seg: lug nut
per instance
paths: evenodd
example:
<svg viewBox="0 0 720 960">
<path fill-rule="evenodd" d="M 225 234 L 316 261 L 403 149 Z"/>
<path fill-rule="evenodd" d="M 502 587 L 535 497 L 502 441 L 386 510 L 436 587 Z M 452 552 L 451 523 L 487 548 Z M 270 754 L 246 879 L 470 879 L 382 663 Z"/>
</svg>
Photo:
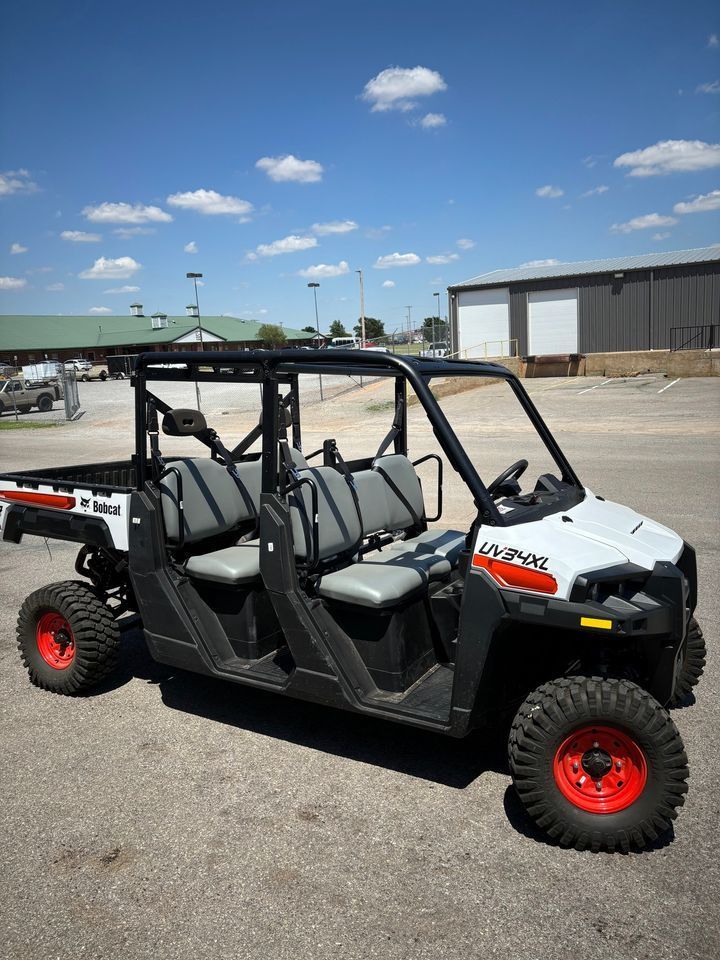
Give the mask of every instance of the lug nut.
<svg viewBox="0 0 720 960">
<path fill-rule="evenodd" d="M 602 789 L 602 783 L 600 779 L 595 782 L 596 789 L 599 793 Z"/>
<path fill-rule="evenodd" d="M 615 766 L 616 771 L 619 772 L 620 772 L 622 768 L 622 764 L 620 761 L 616 761 Z"/>
<path fill-rule="evenodd" d="M 577 761 L 574 761 L 572 765 L 573 772 L 577 773 L 579 769 L 579 765 Z"/>
</svg>

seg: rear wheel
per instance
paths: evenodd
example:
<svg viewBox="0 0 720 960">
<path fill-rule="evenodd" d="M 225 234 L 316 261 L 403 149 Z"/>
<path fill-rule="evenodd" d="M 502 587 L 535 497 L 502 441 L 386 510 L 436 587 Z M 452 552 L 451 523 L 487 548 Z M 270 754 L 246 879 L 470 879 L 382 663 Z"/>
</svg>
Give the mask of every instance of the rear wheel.
<svg viewBox="0 0 720 960">
<path fill-rule="evenodd" d="M 41 412 L 50 412 L 53 408 L 53 401 L 50 395 L 44 394 L 39 397 L 37 404 L 38 408 Z"/>
<path fill-rule="evenodd" d="M 575 677 L 556 680 L 540 687 L 529 696 L 514 719 L 509 744 L 510 770 L 520 799 L 535 822 L 562 845 L 610 851 L 643 847 L 669 828 L 687 791 L 688 766 L 682 740 L 667 711 L 644 690 L 627 680 Z"/>
<path fill-rule="evenodd" d="M 106 677 L 118 663 L 119 633 L 111 612 L 98 596 L 94 589 L 82 581 L 66 581 L 47 586 L 31 594 L 22 605 L 17 622 L 17 640 L 21 658 L 33 683 L 41 688 L 66 695 L 76 694 L 95 685 Z"/>
<path fill-rule="evenodd" d="M 707 649 L 701 628 L 693 617 L 689 624 L 685 652 L 681 668 L 676 679 L 676 683 L 669 706 L 674 708 L 682 705 L 692 690 L 693 686 L 697 685 L 703 673 L 706 662 Z"/>
</svg>

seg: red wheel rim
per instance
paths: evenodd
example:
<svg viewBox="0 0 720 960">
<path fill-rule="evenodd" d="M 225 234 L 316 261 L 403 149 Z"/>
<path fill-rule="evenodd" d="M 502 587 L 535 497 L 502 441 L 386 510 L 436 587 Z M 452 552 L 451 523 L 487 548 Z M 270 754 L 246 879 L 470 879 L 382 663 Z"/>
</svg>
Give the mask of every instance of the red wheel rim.
<svg viewBox="0 0 720 960">
<path fill-rule="evenodd" d="M 41 615 L 36 628 L 36 638 L 38 650 L 44 661 L 53 668 L 59 670 L 66 669 L 74 659 L 76 650 L 74 636 L 70 624 L 63 616 L 56 612 L 49 612 Z"/>
<path fill-rule="evenodd" d="M 641 749 L 631 737 L 616 728 L 604 726 L 587 726 L 579 729 L 563 741 L 555 756 L 553 770 L 556 785 L 565 798 L 580 809 L 597 814 L 611 814 L 626 809 L 642 795 L 647 779 L 647 762 Z"/>
</svg>

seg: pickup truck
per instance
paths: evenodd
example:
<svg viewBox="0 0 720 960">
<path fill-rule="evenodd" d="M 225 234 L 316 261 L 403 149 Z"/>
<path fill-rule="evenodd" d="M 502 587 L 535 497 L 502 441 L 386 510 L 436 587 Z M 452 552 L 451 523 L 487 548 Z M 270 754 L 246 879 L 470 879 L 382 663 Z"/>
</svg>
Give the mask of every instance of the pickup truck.
<svg viewBox="0 0 720 960">
<path fill-rule="evenodd" d="M 57 381 L 48 381 L 38 384 L 30 384 L 23 378 L 12 378 L 0 383 L 0 415 L 9 413 L 13 414 L 16 410 L 20 413 L 28 413 L 34 406 L 43 413 L 52 410 L 54 402 L 64 398 L 63 388 L 61 383 Z"/>
</svg>

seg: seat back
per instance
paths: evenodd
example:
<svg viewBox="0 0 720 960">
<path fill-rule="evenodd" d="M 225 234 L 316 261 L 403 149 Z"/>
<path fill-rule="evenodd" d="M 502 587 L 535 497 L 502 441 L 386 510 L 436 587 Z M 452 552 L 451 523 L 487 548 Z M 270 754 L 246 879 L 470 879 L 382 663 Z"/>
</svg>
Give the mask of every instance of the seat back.
<svg viewBox="0 0 720 960">
<path fill-rule="evenodd" d="M 181 458 L 167 462 L 168 471 L 160 482 L 161 501 L 168 540 L 191 543 L 223 533 L 235 527 L 243 521 L 252 519 L 255 515 L 252 496 L 242 497 L 236 483 L 222 464 L 209 458 Z M 183 528 L 181 536 L 179 517 L 183 517 Z M 182 511 L 180 507 L 179 487 L 182 501 Z"/>
<path fill-rule="evenodd" d="M 342 555 L 349 555 L 356 550 L 362 540 L 362 529 L 352 492 L 343 475 L 331 467 L 301 468 L 298 476 L 313 483 L 317 492 L 317 524 L 318 532 L 317 559 L 321 561 Z M 288 503 L 291 517 L 295 556 L 299 559 L 309 559 L 313 552 L 313 503 L 309 483 L 304 483 L 288 495 Z"/>
</svg>

